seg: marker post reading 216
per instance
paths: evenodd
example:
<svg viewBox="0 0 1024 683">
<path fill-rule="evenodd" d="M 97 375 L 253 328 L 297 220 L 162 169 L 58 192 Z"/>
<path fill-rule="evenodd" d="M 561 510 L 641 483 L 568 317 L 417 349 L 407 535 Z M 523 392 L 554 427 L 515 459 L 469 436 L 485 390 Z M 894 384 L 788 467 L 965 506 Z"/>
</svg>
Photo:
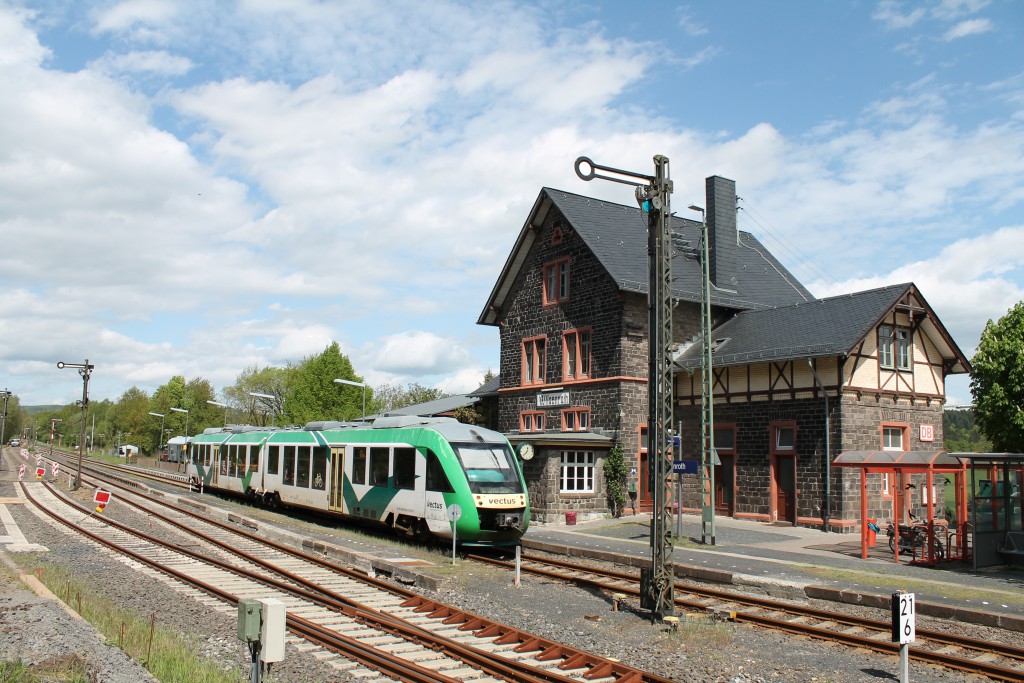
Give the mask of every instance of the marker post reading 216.
<svg viewBox="0 0 1024 683">
<path fill-rule="evenodd" d="M 909 683 L 909 643 L 914 642 L 916 635 L 915 610 L 915 594 L 902 591 L 892 594 L 891 601 L 892 631 L 892 641 L 900 644 L 900 674 L 899 679 L 900 683 Z"/>
<path fill-rule="evenodd" d="M 452 544 L 453 554 L 453 566 L 456 562 L 456 551 L 457 523 L 462 515 L 462 510 L 460 504 L 452 503 L 447 508 L 447 519 L 452 524 L 453 546 Z"/>
</svg>

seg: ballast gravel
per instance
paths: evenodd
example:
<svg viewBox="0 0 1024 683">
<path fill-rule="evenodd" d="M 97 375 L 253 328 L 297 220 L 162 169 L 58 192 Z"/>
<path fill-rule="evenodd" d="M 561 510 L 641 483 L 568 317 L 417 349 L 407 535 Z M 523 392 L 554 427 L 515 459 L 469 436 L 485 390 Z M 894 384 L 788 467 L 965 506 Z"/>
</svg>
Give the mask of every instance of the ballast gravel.
<svg viewBox="0 0 1024 683">
<path fill-rule="evenodd" d="M 511 573 L 461 560 L 453 571 L 438 552 L 438 575 L 443 578 L 442 588 L 431 597 L 505 623 L 685 683 L 857 683 L 898 680 L 898 659 L 699 616 L 683 619 L 676 633 L 659 624 L 653 624 L 635 601 L 625 600 L 617 612 L 606 595 L 573 587 L 561 582 L 524 575 L 520 587 L 513 586 Z M 211 609 L 161 581 L 130 568 L 106 551 L 73 539 L 19 505 L 10 505 L 11 514 L 29 541 L 47 546 L 50 551 L 30 558 L 11 555 L 18 562 L 45 562 L 62 567 L 122 607 L 147 619 L 155 612 L 159 623 L 188 635 L 197 652 L 247 679 L 248 653 L 235 636 L 235 613 Z M 59 606 L 19 587 L 18 582 L 9 578 L 0 582 L 0 656 L 4 659 L 58 656 L 84 658 L 98 683 L 145 681 L 146 672 L 117 649 L 102 644 L 90 627 L 66 614 Z M 270 683 L 339 683 L 356 680 L 290 645 L 284 662 L 278 663 L 264 680 Z M 986 679 L 914 663 L 910 669 L 915 683 L 948 683 Z M 130 523 L 142 517 L 117 504 L 108 509 L 110 516 Z M 152 531 L 188 543 L 186 536 L 152 524 Z M 0 483 L 0 495 L 13 495 L 11 483 Z M 280 525 L 299 529 L 305 523 L 281 520 Z"/>
</svg>

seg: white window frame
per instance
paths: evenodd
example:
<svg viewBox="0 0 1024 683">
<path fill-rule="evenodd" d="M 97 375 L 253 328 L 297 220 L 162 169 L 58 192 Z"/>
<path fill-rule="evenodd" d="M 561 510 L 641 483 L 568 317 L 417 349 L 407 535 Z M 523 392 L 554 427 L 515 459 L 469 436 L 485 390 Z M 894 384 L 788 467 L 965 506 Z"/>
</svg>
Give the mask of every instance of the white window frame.
<svg viewBox="0 0 1024 683">
<path fill-rule="evenodd" d="M 560 493 L 593 493 L 595 484 L 596 459 L 594 451 L 562 451 L 560 465 Z"/>
<path fill-rule="evenodd" d="M 775 426 L 775 451 L 793 451 L 795 448 L 795 439 L 796 431 L 795 427 L 786 425 Z M 784 432 L 788 432 L 792 437 L 791 442 L 787 445 L 783 445 L 781 442 L 781 437 Z"/>
<path fill-rule="evenodd" d="M 909 328 L 897 327 L 894 332 L 895 358 L 897 368 L 901 370 L 912 370 L 912 359 L 911 336 Z"/>
<path fill-rule="evenodd" d="M 905 450 L 903 440 L 904 429 L 900 427 L 888 426 L 884 426 L 882 429 L 882 442 L 884 451 L 897 451 L 901 452 Z M 897 447 L 890 444 L 890 435 L 893 433 L 899 433 L 899 443 Z"/>
<path fill-rule="evenodd" d="M 893 353 L 894 330 L 892 325 L 879 325 L 877 334 L 878 344 L 878 361 L 880 366 L 886 368 L 894 368 Z"/>
</svg>

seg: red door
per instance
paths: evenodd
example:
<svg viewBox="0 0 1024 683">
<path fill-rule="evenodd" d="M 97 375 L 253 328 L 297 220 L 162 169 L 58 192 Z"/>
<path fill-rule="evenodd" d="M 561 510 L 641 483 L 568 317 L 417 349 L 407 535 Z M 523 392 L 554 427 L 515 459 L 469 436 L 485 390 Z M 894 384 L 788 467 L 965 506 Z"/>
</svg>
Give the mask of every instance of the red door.
<svg viewBox="0 0 1024 683">
<path fill-rule="evenodd" d="M 796 499 L 796 491 L 795 460 L 794 456 L 779 455 L 775 456 L 773 477 L 775 496 L 776 520 L 781 521 L 795 523 Z"/>
<path fill-rule="evenodd" d="M 732 516 L 734 500 L 734 456 L 718 454 L 722 465 L 715 466 L 715 502 L 716 514 L 728 516 Z"/>
</svg>

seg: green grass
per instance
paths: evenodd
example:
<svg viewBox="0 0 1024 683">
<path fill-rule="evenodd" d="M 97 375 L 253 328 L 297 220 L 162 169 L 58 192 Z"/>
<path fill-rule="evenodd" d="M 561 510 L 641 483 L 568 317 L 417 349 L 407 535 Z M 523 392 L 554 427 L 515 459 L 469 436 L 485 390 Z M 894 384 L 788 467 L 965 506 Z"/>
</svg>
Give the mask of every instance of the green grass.
<svg viewBox="0 0 1024 683">
<path fill-rule="evenodd" d="M 20 659 L 12 661 L 0 661 L 0 683 L 91 683 L 87 662 L 76 657 L 56 658 L 43 662 L 31 665 L 23 663 Z"/>
<path fill-rule="evenodd" d="M 110 600 L 93 592 L 83 583 L 71 577 L 64 569 L 41 563 L 34 568 L 36 576 L 55 594 L 102 633 L 108 644 L 119 648 L 144 666 L 162 683 L 193 683 L 198 680 L 207 683 L 240 683 L 245 680 L 241 671 L 224 671 L 222 665 L 211 660 L 199 658 L 195 652 L 197 648 L 192 639 L 160 624 L 155 616 L 140 616 L 119 607 Z M 33 683 L 38 679 L 11 677 L 10 681 Z M 57 680 L 76 682 L 83 679 L 70 678 Z M 8 682 L 0 673 L 0 683 Z"/>
</svg>

